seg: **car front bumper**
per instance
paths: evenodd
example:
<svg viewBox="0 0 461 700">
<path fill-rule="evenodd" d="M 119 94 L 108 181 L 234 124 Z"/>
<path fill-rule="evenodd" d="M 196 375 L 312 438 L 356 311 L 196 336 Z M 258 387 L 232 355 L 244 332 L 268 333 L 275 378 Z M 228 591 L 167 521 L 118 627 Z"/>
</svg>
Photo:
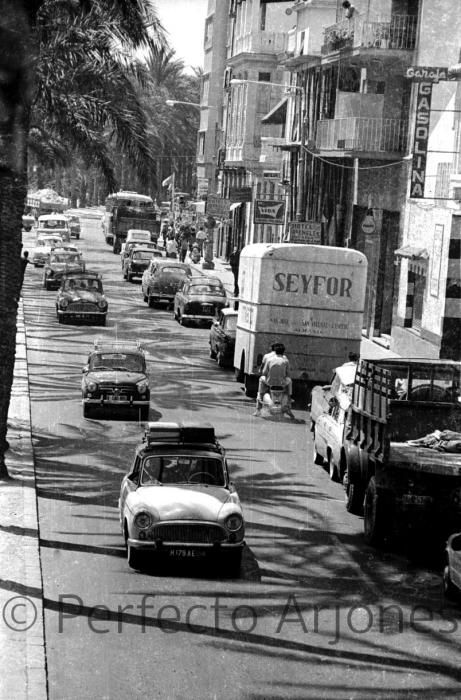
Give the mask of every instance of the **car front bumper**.
<svg viewBox="0 0 461 700">
<path fill-rule="evenodd" d="M 230 550 L 234 551 L 243 548 L 245 544 L 244 540 L 233 543 L 229 542 L 211 543 L 181 542 L 172 542 L 168 541 L 159 543 L 149 540 L 142 540 L 131 538 L 127 538 L 127 544 L 137 550 L 142 551 L 148 551 L 160 553 L 164 552 L 168 552 L 172 550 L 200 550 L 206 553 L 217 553 L 223 550 Z"/>
<path fill-rule="evenodd" d="M 90 405 L 103 407 L 112 406 L 117 406 L 150 407 L 150 399 L 138 399 L 134 400 L 126 399 L 119 400 L 115 399 L 91 398 L 84 397 L 82 400 L 82 405 Z"/>
</svg>

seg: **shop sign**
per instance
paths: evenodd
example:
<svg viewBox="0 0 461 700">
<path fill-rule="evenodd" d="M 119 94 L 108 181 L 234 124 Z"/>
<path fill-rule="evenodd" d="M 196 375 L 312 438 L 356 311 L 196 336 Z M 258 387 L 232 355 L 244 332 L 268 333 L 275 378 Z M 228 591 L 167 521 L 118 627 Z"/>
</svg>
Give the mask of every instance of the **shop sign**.
<svg viewBox="0 0 461 700">
<path fill-rule="evenodd" d="M 425 173 L 426 169 L 428 143 L 432 92 L 432 82 L 421 82 L 417 84 L 415 130 L 413 144 L 413 153 L 410 182 L 410 198 L 424 198 Z"/>
<path fill-rule="evenodd" d="M 418 66 L 411 66 L 406 69 L 405 77 L 409 78 L 416 82 L 426 82 L 437 83 L 442 80 L 443 81 L 456 79 L 450 73 L 448 67 Z"/>
<path fill-rule="evenodd" d="M 252 188 L 247 186 L 242 187 L 229 187 L 229 198 L 232 203 L 241 202 L 252 202 Z"/>
<path fill-rule="evenodd" d="M 321 244 L 321 223 L 313 221 L 295 222 L 291 221 L 288 225 L 288 234 L 284 240 L 284 242 L 307 244 Z"/>
<path fill-rule="evenodd" d="M 254 224 L 262 224 L 283 225 L 285 216 L 285 202 L 278 200 L 255 200 L 254 205 Z"/>
<path fill-rule="evenodd" d="M 231 204 L 230 200 L 213 194 L 208 194 L 206 204 L 206 215 L 213 216 L 221 218 L 228 218 L 229 214 L 230 204 Z"/>
</svg>

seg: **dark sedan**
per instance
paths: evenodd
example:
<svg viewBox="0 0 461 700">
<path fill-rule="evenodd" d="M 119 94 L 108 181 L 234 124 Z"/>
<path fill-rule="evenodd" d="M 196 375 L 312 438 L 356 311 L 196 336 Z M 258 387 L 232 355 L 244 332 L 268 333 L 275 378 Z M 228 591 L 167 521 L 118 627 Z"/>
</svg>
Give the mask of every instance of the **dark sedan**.
<svg viewBox="0 0 461 700">
<path fill-rule="evenodd" d="M 142 292 L 144 300 L 148 303 L 150 307 L 154 307 L 156 303 L 165 302 L 172 304 L 174 300 L 176 292 L 185 280 L 189 279 L 192 275 L 192 271 L 189 265 L 169 259 L 154 259 L 144 273 L 142 279 Z"/>
<path fill-rule="evenodd" d="M 217 360 L 219 367 L 233 366 L 236 333 L 238 312 L 236 310 L 228 308 L 223 308 L 220 312 L 217 319 L 213 322 L 210 331 L 209 341 L 210 349 L 210 357 Z"/>
<path fill-rule="evenodd" d="M 204 322 L 211 325 L 213 319 L 222 309 L 228 305 L 226 294 L 223 284 L 219 278 L 201 276 L 186 280 L 176 294 L 174 300 L 174 315 L 177 321 L 182 325 L 186 322 L 192 321 L 197 322 Z"/>
<path fill-rule="evenodd" d="M 66 274 L 85 271 L 85 264 L 80 253 L 56 248 L 51 253 L 48 261 L 45 263 L 43 281 L 43 285 L 45 289 L 58 289 L 61 284 L 62 277 Z"/>
<path fill-rule="evenodd" d="M 129 253 L 125 258 L 123 264 L 123 277 L 130 282 L 136 277 L 141 278 L 148 267 L 151 260 L 156 257 L 163 257 L 162 252 L 158 249 L 154 249 L 136 246 L 131 248 Z"/>
<path fill-rule="evenodd" d="M 59 323 L 80 321 L 92 324 L 105 325 L 108 308 L 108 304 L 104 295 L 101 277 L 98 273 L 77 273 L 63 276 L 56 301 L 56 315 Z"/>
</svg>

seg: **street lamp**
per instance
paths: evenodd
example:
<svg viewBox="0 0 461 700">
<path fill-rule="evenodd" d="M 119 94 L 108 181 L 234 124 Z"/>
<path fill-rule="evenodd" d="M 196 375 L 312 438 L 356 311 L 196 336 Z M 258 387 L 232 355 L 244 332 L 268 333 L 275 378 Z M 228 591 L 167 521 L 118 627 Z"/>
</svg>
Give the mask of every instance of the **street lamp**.
<svg viewBox="0 0 461 700">
<path fill-rule="evenodd" d="M 217 107 L 213 105 L 196 103 L 192 102 L 168 99 L 164 103 L 170 107 L 178 105 L 184 105 L 194 107 L 201 109 L 217 109 Z"/>
</svg>

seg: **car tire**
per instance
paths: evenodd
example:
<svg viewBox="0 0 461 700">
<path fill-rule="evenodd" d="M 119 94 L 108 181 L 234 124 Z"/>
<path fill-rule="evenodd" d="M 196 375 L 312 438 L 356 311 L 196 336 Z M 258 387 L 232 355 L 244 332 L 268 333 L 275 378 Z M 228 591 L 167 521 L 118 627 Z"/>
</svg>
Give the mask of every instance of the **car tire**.
<svg viewBox="0 0 461 700">
<path fill-rule="evenodd" d="M 450 570 L 448 564 L 444 567 L 443 574 L 443 592 L 446 597 L 453 600 L 459 598 L 459 592 L 458 588 L 454 584 L 451 578 L 450 574 Z"/>
<path fill-rule="evenodd" d="M 80 234 L 76 234 L 76 236 L 75 236 L 78 241 L 80 238 Z"/>
<path fill-rule="evenodd" d="M 127 281 L 131 283 L 133 281 L 133 277 L 132 274 L 127 272 L 126 277 Z"/>
<path fill-rule="evenodd" d="M 89 419 L 93 417 L 93 408 L 91 405 L 87 404 L 83 404 L 83 417 Z"/>
<path fill-rule="evenodd" d="M 57 319 L 59 324 L 64 324 L 65 320 L 63 316 L 61 315 L 57 315 Z"/>
<path fill-rule="evenodd" d="M 210 342 L 210 346 L 209 357 L 212 359 L 216 359 L 217 355 L 216 351 L 213 350 L 211 343 Z"/>
<path fill-rule="evenodd" d="M 218 351 L 217 356 L 217 363 L 220 368 L 224 368 L 226 364 L 225 361 L 223 353 L 220 351 Z"/>
<path fill-rule="evenodd" d="M 329 475 L 330 480 L 334 482 L 339 482 L 339 478 L 337 469 L 335 464 L 334 464 L 332 456 L 331 451 L 328 451 L 327 456 L 326 465 Z"/>
<path fill-rule="evenodd" d="M 148 298 L 143 292 L 143 299 L 144 303 L 147 303 L 148 302 Z"/>
<path fill-rule="evenodd" d="M 383 544 L 387 530 L 385 514 L 382 502 L 382 498 L 378 492 L 376 484 L 375 477 L 370 477 L 365 494 L 364 505 L 364 535 L 366 543 L 379 548 Z"/>
<path fill-rule="evenodd" d="M 230 577 L 235 578 L 240 577 L 241 573 L 242 557 L 242 549 L 235 551 L 231 551 L 226 553 L 223 561 L 224 568 L 226 572 Z"/>
<path fill-rule="evenodd" d="M 179 315 L 179 324 L 184 327 L 186 326 L 186 321 L 180 313 Z"/>
<path fill-rule="evenodd" d="M 43 288 L 47 290 L 48 290 L 48 285 L 46 277 L 44 277 L 43 280 Z"/>
<path fill-rule="evenodd" d="M 257 382 L 257 378 L 251 375 L 245 373 L 244 378 L 244 390 L 245 396 L 251 398 L 255 398 L 257 394 L 257 388 L 258 384 Z"/>
<path fill-rule="evenodd" d="M 148 297 L 148 301 L 147 301 L 149 308 L 154 308 L 155 306 L 155 302 L 153 298 L 149 295 Z"/>
<path fill-rule="evenodd" d="M 150 407 L 141 407 L 139 412 L 140 420 L 143 422 L 147 422 L 149 418 L 149 415 Z"/>
<path fill-rule="evenodd" d="M 363 515 L 364 499 L 365 494 L 362 486 L 358 484 L 350 483 L 346 483 L 346 509 L 349 513 L 360 516 Z M 347 471 L 344 478 L 347 479 Z"/>
<path fill-rule="evenodd" d="M 131 546 L 127 543 L 127 560 L 129 567 L 135 570 L 142 570 L 143 568 L 144 557 L 142 553 Z"/>
</svg>

